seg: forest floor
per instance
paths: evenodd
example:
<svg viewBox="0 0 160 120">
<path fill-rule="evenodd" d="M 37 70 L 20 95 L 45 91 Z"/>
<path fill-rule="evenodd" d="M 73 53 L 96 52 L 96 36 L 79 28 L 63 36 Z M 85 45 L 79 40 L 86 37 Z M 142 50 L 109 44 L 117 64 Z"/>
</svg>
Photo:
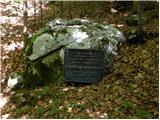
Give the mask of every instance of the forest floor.
<svg viewBox="0 0 160 120">
<path fill-rule="evenodd" d="M 8 2 L 0 2 L 0 8 L 2 9 L 1 24 L 1 63 L 2 61 L 1 70 L 2 74 L 1 81 L 0 105 L 2 118 L 50 118 L 108 118 L 133 118 L 159 118 L 159 76 L 158 72 L 159 54 L 159 38 L 153 34 L 146 38 L 146 42 L 143 44 L 133 44 L 125 43 L 119 51 L 113 66 L 112 72 L 104 77 L 104 79 L 97 84 L 78 85 L 65 83 L 58 85 L 54 83 L 46 86 L 30 89 L 23 88 L 15 90 L 10 90 L 6 85 L 9 74 L 15 71 L 22 75 L 24 71 L 24 67 L 23 50 L 24 42 L 22 34 L 23 27 L 22 20 L 22 14 L 19 12 L 21 7 L 19 4 L 15 4 Z M 106 22 L 118 27 L 122 30 L 127 28 L 127 26 L 123 20 L 123 17 L 127 15 L 129 11 L 125 12 L 118 11 L 116 14 L 110 14 L 102 19 L 98 18 L 93 18 L 96 20 L 102 22 Z M 148 29 L 151 33 L 158 31 L 158 18 L 152 19 L 154 14 L 147 14 L 151 11 L 146 11 L 145 16 L 151 18 L 149 23 L 146 24 Z M 40 28 L 40 21 L 36 21 L 36 27 L 34 21 L 30 16 L 29 23 L 29 30 L 33 32 Z M 37 16 L 37 20 L 41 17 Z"/>
</svg>

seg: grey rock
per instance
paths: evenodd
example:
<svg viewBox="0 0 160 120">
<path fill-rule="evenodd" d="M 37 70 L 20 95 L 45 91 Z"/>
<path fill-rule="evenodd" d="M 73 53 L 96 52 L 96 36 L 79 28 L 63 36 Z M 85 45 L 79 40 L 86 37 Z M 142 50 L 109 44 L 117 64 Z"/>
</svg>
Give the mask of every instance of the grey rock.
<svg viewBox="0 0 160 120">
<path fill-rule="evenodd" d="M 18 73 L 12 72 L 14 73 L 11 73 L 9 78 L 7 82 L 7 86 L 10 88 L 14 88 L 15 86 L 16 85 L 22 81 L 23 79 L 23 77 L 22 76 L 17 74 Z"/>
<path fill-rule="evenodd" d="M 26 56 L 32 61 L 44 56 L 50 52 L 57 50 L 57 49 L 62 48 L 60 54 L 60 55 L 63 61 L 63 52 L 65 48 L 70 48 L 89 49 L 102 49 L 105 51 L 107 59 L 109 54 L 112 56 L 116 55 L 117 49 L 125 40 L 125 37 L 121 31 L 116 28 L 115 28 L 110 25 L 106 25 L 95 23 L 92 22 L 84 19 L 76 19 L 67 21 L 67 20 L 60 19 L 56 19 L 46 24 L 50 27 L 49 28 L 50 33 L 44 33 L 39 36 L 37 36 L 33 42 L 32 54 L 30 56 Z"/>
<path fill-rule="evenodd" d="M 37 33 L 33 35 L 31 39 L 29 39 L 27 44 L 25 46 L 25 53 L 27 58 L 28 58 L 26 62 L 27 63 L 26 68 L 26 70 L 24 74 L 24 80 L 27 86 L 42 85 L 53 81 L 58 81 L 62 79 L 63 73 L 64 54 L 64 50 L 67 48 L 84 49 L 99 49 L 104 51 L 105 55 L 105 67 L 107 72 L 105 73 L 108 73 L 112 67 L 112 64 L 116 55 L 117 55 L 118 49 L 126 39 L 123 33 L 119 30 L 118 29 L 107 24 L 101 24 L 85 19 L 77 19 L 69 20 L 59 19 L 55 19 L 47 24 L 44 28 L 40 29 Z"/>
</svg>

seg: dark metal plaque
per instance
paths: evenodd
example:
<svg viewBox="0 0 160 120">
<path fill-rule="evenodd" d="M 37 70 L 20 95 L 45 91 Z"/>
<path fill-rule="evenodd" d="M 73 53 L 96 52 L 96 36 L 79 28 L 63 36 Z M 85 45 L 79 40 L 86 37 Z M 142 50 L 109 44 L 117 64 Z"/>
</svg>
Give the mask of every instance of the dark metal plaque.
<svg viewBox="0 0 160 120">
<path fill-rule="evenodd" d="M 64 60 L 64 77 L 65 81 L 70 82 L 76 82 L 91 83 L 95 83 L 101 80 L 103 76 L 104 68 L 104 52 L 101 50 L 97 50 L 79 49 L 65 49 Z"/>
</svg>

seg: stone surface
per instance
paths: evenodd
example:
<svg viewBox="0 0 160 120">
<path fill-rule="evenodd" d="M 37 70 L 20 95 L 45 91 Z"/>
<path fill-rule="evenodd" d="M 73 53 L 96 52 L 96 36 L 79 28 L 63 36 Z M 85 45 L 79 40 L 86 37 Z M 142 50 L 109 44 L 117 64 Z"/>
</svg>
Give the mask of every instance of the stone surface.
<svg viewBox="0 0 160 120">
<path fill-rule="evenodd" d="M 18 73 L 11 73 L 9 78 L 7 82 L 7 86 L 10 88 L 14 88 L 17 84 L 21 82 L 23 78 L 21 77 L 23 76 L 16 74 Z"/>
<path fill-rule="evenodd" d="M 33 80 L 35 77 L 39 83 L 39 79 L 48 77 L 48 79 L 59 79 L 60 76 L 62 76 L 63 72 L 62 72 L 64 60 L 64 51 L 66 48 L 87 49 L 100 49 L 104 51 L 105 57 L 106 69 L 110 69 L 114 59 L 117 54 L 117 50 L 126 39 L 124 35 L 121 31 L 116 28 L 106 24 L 101 24 L 90 21 L 86 19 L 78 19 L 68 20 L 60 19 L 56 19 L 46 24 L 46 26 L 45 27 L 41 29 L 29 39 L 27 44 L 25 46 L 25 51 L 27 60 L 28 58 L 27 65 L 25 75 L 28 76 L 32 76 Z M 50 71 L 46 76 L 44 70 Z M 29 81 L 30 77 L 26 77 Z M 52 74 L 50 77 L 50 73 Z"/>
</svg>

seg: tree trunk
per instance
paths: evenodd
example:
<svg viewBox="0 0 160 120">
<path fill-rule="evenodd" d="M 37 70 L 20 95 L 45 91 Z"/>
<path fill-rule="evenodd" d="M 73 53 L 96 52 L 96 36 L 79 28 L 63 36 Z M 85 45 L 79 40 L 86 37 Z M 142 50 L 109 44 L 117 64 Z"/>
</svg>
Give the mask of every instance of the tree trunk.
<svg viewBox="0 0 160 120">
<path fill-rule="evenodd" d="M 60 16 L 62 19 L 64 11 L 63 10 L 63 1 L 61 1 L 60 4 Z"/>
<path fill-rule="evenodd" d="M 71 0 L 69 3 L 69 9 L 70 19 L 74 18 L 73 17 L 72 10 L 73 6 L 73 2 Z"/>
<path fill-rule="evenodd" d="M 138 36 L 139 42 L 144 43 L 144 38 L 143 25 L 143 17 L 142 19 L 143 15 L 142 17 L 143 10 L 143 6 L 142 1 L 138 1 L 137 6 L 138 20 Z"/>
<path fill-rule="evenodd" d="M 41 0 L 39 1 L 40 7 L 40 15 L 41 25 L 43 28 L 43 21 L 44 23 L 43 18 L 43 10 L 42 5 L 42 1 Z"/>
<path fill-rule="evenodd" d="M 36 26 L 36 1 L 33 1 L 34 11 L 34 26 Z"/>
<path fill-rule="evenodd" d="M 23 30 L 24 40 L 28 39 L 27 38 L 27 20 L 28 16 L 27 7 L 27 0 L 25 0 L 23 3 L 24 7 L 23 11 L 24 9 L 23 16 Z"/>
</svg>

